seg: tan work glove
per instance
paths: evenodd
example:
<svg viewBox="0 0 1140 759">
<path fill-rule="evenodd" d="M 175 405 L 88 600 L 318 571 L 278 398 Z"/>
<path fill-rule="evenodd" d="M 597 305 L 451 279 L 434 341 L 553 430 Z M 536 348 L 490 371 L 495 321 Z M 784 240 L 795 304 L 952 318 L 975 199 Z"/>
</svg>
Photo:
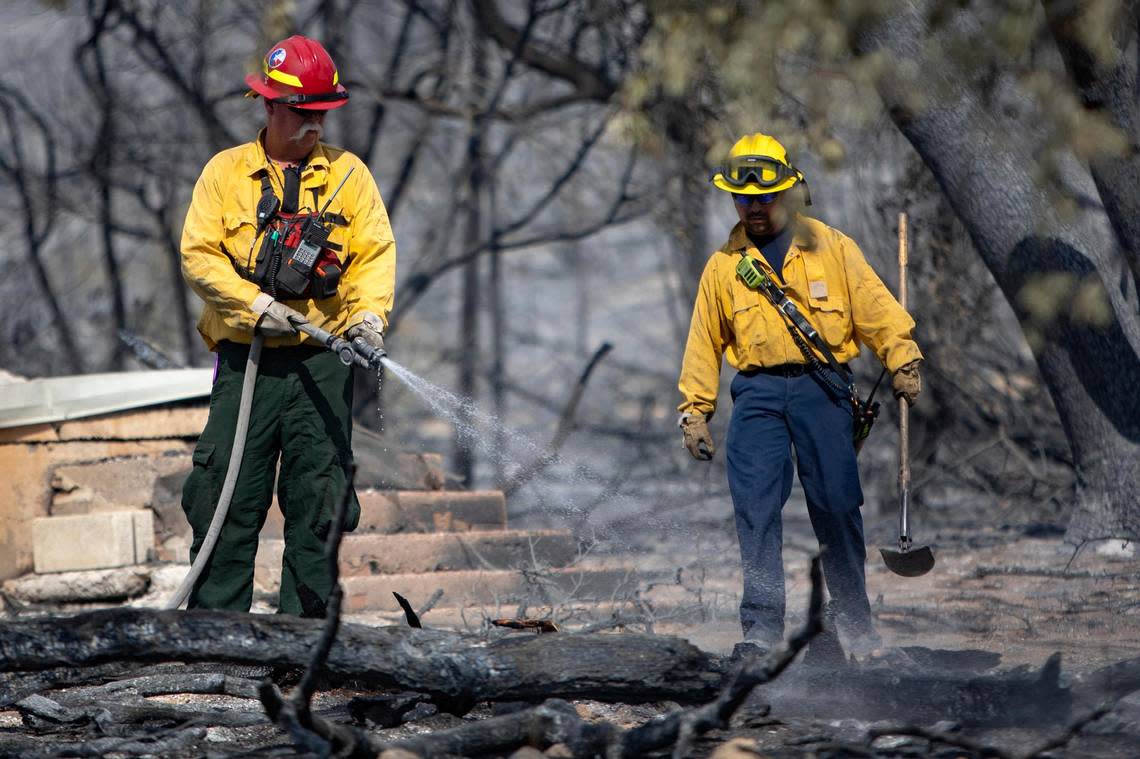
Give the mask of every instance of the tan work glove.
<svg viewBox="0 0 1140 759">
<path fill-rule="evenodd" d="M 904 397 L 909 405 L 914 405 L 922 389 L 922 385 L 919 370 L 920 360 L 915 360 L 899 368 L 894 375 L 892 384 L 894 396 L 897 398 Z"/>
<path fill-rule="evenodd" d="M 361 337 L 370 345 L 380 351 L 385 351 L 383 336 L 384 323 L 378 316 L 370 312 L 363 312 L 362 321 L 349 328 L 346 333 L 346 337 L 350 341 L 357 337 Z"/>
<path fill-rule="evenodd" d="M 683 445 L 695 459 L 705 461 L 710 460 L 715 452 L 715 446 L 707 425 L 707 420 L 702 414 L 686 414 L 681 418 L 680 425 L 683 432 Z"/>
<path fill-rule="evenodd" d="M 255 331 L 266 337 L 284 337 L 296 335 L 297 331 L 293 323 L 304 323 L 308 320 L 297 311 L 275 300 L 266 293 L 260 293 L 249 308 L 259 317 L 255 325 Z"/>
</svg>

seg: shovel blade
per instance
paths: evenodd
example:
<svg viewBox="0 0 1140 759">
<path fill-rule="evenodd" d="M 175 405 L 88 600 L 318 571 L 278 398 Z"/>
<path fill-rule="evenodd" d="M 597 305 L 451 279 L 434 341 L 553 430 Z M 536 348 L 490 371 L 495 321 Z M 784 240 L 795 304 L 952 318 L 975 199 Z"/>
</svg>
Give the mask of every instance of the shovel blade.
<svg viewBox="0 0 1140 759">
<path fill-rule="evenodd" d="M 887 567 L 896 574 L 906 577 L 917 577 L 927 573 L 935 566 L 935 558 L 929 546 L 917 546 L 904 550 L 881 548 L 880 552 Z"/>
</svg>

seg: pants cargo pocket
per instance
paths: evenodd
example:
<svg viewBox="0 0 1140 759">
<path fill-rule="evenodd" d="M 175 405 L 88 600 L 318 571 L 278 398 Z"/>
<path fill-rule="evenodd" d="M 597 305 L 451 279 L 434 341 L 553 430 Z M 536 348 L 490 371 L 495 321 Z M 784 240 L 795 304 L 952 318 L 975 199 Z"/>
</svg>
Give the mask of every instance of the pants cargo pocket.
<svg viewBox="0 0 1140 759">
<path fill-rule="evenodd" d="M 349 532 L 354 531 L 359 524 L 361 516 L 361 507 L 355 489 L 352 490 L 345 518 L 344 531 Z"/>
<path fill-rule="evenodd" d="M 359 523 L 361 515 L 361 508 L 354 486 L 349 494 L 343 529 L 346 533 L 356 529 Z M 338 453 L 338 463 L 341 472 L 345 473 L 340 479 L 337 498 L 342 494 L 347 482 L 347 471 L 352 462 L 352 456 L 349 452 L 347 459 Z"/>
<path fill-rule="evenodd" d="M 327 536 L 338 504 L 343 495 L 347 482 L 344 466 L 339 456 L 334 454 L 322 468 L 312 470 L 312 483 L 308 488 L 313 497 L 314 508 L 308 523 L 311 532 L 323 539 Z M 360 504 L 354 488 L 349 496 L 345 517 L 344 530 L 349 533 L 358 526 L 361 514 Z"/>
<path fill-rule="evenodd" d="M 196 536 L 204 534 L 209 525 L 220 494 L 220 485 L 216 470 L 215 455 L 216 444 L 200 441 L 194 451 L 192 457 L 193 467 L 183 486 L 181 506 Z"/>
</svg>

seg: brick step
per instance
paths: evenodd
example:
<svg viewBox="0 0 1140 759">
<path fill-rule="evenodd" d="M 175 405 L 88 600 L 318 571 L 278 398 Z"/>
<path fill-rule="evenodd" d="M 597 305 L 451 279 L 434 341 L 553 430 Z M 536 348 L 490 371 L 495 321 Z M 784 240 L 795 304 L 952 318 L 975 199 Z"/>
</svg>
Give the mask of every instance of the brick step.
<svg viewBox="0 0 1140 759">
<path fill-rule="evenodd" d="M 606 601 L 635 593 L 640 578 L 632 567 L 596 568 L 569 567 L 542 571 L 538 573 L 506 570 L 475 570 L 413 574 L 377 575 L 347 577 L 342 580 L 345 594 L 345 610 L 349 612 L 376 611 L 396 611 L 399 607 L 391 593 L 398 592 L 409 600 L 414 609 L 422 605 L 440 588 L 444 594 L 438 605 L 442 608 L 485 608 L 510 617 L 520 602 L 525 601 L 531 606 L 555 603 Z"/>
<path fill-rule="evenodd" d="M 507 523 L 505 496 L 500 491 L 389 491 L 368 489 L 358 491 L 361 508 L 361 521 L 355 533 L 380 533 L 384 534 L 505 530 Z M 280 509 L 275 503 L 271 506 L 262 537 L 279 538 L 283 536 L 283 521 Z"/>
<path fill-rule="evenodd" d="M 352 534 L 344 536 L 340 551 L 340 571 L 344 577 L 379 574 L 402 574 L 462 570 L 529 568 L 537 565 L 561 567 L 572 562 L 577 553 L 577 545 L 572 533 L 566 530 L 519 531 L 499 530 L 456 533 L 411 533 L 395 535 L 377 534 Z M 258 585 L 262 587 L 275 587 L 281 566 L 284 540 L 262 538 L 259 546 L 256 569 Z"/>
<path fill-rule="evenodd" d="M 169 494 L 179 495 L 192 466 L 191 455 L 193 443 L 178 443 L 160 455 L 145 450 L 112 458 L 71 461 L 52 467 L 50 471 L 52 492 L 51 515 L 76 514 L 120 509 L 153 507 L 156 501 L 169 500 Z M 359 465 L 357 479 L 358 490 L 363 493 L 367 486 L 431 493 L 445 481 L 441 455 L 426 453 L 389 452 L 385 449 L 382 456 L 375 454 Z M 182 436 L 196 438 L 204 423 L 206 409 L 174 409 L 136 414 L 105 420 L 129 425 L 134 418 L 152 419 L 153 430 L 131 427 L 131 439 Z M 362 442 L 365 448 L 376 448 L 376 443 Z M 79 424 L 94 424 L 98 420 L 84 420 Z M 375 441 L 365 434 L 361 440 Z"/>
</svg>

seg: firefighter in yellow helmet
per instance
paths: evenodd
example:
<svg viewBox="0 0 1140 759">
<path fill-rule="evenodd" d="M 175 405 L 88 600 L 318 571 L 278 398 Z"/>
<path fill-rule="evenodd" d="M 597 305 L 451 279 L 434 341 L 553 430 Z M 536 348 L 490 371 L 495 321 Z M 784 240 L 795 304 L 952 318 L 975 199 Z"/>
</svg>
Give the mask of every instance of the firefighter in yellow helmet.
<svg viewBox="0 0 1140 759">
<path fill-rule="evenodd" d="M 722 355 L 737 372 L 730 386 L 733 405 L 726 440 L 727 471 L 743 565 L 744 585 L 740 610 L 744 639 L 734 653 L 745 656 L 766 650 L 783 638 L 785 602 L 781 510 L 791 492 L 794 452 L 813 530 L 824 550 L 824 572 L 840 634 L 850 649 L 865 651 L 877 644 L 864 582 L 865 549 L 860 508 L 863 502 L 853 434 L 857 417 L 848 362 L 859 354 L 861 342 L 873 351 L 893 375 L 894 393 L 913 404 L 921 388 L 918 367 L 923 356 L 911 336 L 914 323 L 865 260 L 857 244 L 836 229 L 796 211 L 792 189 L 800 186 L 805 204 L 811 204 L 804 175 L 789 162 L 785 148 L 771 136 L 758 133 L 742 136 L 710 179 L 717 188 L 731 194 L 739 219 L 726 241 L 709 259 L 700 280 L 679 380 L 684 445 L 696 459 L 709 460 L 716 449 L 706 423 L 716 409 Z"/>
<path fill-rule="evenodd" d="M 192 559 L 201 548 L 223 485 L 233 442 L 244 369 L 255 330 L 264 336 L 241 467 L 217 545 L 189 597 L 189 607 L 249 611 L 252 597 L 254 558 L 275 487 L 284 519 L 284 546 L 279 603 L 280 612 L 322 617 L 332 582 L 325 556 L 325 540 L 336 504 L 344 492 L 351 458 L 353 370 L 294 328 L 291 318 L 308 322 L 338 336 L 361 339 L 379 349 L 393 299 L 396 250 L 388 215 L 370 170 L 355 154 L 320 141 L 327 113 L 346 104 L 349 95 L 328 52 L 315 40 L 293 35 L 268 49 L 257 72 L 247 75 L 248 96 L 260 98 L 267 124 L 252 141 L 217 153 L 206 165 L 195 187 L 181 239 L 182 272 L 189 286 L 205 302 L 197 328 L 217 360 L 208 421 L 193 454 L 193 469 L 183 487 L 182 506 L 193 529 Z M 346 527 L 353 530 L 359 518 L 359 504 L 352 493 Z"/>
</svg>

